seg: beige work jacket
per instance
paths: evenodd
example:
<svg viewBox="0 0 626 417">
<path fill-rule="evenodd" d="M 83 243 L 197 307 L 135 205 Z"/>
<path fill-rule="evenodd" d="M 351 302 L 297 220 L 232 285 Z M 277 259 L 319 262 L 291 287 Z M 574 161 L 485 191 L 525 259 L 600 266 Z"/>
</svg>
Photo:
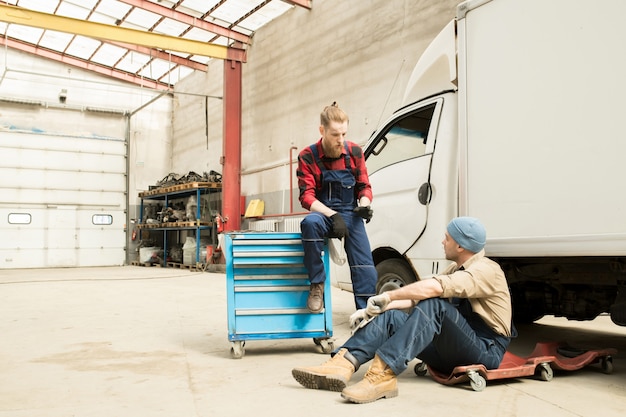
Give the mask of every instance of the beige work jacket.
<svg viewBox="0 0 626 417">
<path fill-rule="evenodd" d="M 485 251 L 481 250 L 462 265 L 463 269 L 459 270 L 460 266 L 453 263 L 440 275 L 433 277 L 439 281 L 443 289 L 442 298 L 456 297 L 469 299 L 474 312 L 480 315 L 484 320 L 496 333 L 509 337 L 511 336 L 511 329 L 512 311 L 510 293 L 504 273 L 498 264 L 485 256 Z"/>
</svg>

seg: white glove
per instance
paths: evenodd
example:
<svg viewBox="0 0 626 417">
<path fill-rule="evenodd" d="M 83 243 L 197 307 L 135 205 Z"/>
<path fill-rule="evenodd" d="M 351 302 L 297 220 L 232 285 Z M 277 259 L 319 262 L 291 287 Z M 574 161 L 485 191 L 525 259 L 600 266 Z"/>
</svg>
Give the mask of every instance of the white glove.
<svg viewBox="0 0 626 417">
<path fill-rule="evenodd" d="M 367 302 L 366 312 L 371 316 L 379 315 L 384 311 L 387 306 L 391 301 L 390 297 L 386 292 L 384 293 L 370 297 Z"/>
<path fill-rule="evenodd" d="M 371 317 L 367 312 L 365 308 L 356 311 L 351 315 L 349 320 L 350 328 L 350 329 L 354 330 L 354 329 L 358 328 L 361 323 L 361 322 L 366 321 Z"/>
<path fill-rule="evenodd" d="M 364 327 L 378 315 L 372 316 L 368 314 L 365 308 L 357 311 L 350 316 L 350 323 L 351 333 L 353 336 L 355 332 Z"/>
</svg>

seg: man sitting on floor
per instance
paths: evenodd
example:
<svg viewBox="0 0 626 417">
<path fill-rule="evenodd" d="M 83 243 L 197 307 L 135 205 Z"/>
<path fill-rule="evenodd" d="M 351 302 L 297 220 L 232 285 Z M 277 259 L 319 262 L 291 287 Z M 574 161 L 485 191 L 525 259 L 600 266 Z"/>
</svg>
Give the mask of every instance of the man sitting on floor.
<svg viewBox="0 0 626 417">
<path fill-rule="evenodd" d="M 294 368 L 291 375 L 306 388 L 340 391 L 343 398 L 355 403 L 367 403 L 383 398 L 398 396 L 397 376 L 407 368 L 409 362 L 416 357 L 438 371 L 449 373 L 458 365 L 483 364 L 490 370 L 498 367 L 513 335 L 511 299 L 505 276 L 499 265 L 485 256 L 486 230 L 479 220 L 469 217 L 457 217 L 449 223 L 442 243 L 446 258 L 454 262 L 442 274 L 429 279 L 424 279 L 389 292 L 370 297 L 366 308 L 358 310 L 350 318 L 351 328 L 361 327 L 339 348 L 334 351 L 327 362 L 320 366 Z M 357 384 L 347 386 L 349 380 L 361 365 L 373 359 L 363 379 Z"/>
</svg>

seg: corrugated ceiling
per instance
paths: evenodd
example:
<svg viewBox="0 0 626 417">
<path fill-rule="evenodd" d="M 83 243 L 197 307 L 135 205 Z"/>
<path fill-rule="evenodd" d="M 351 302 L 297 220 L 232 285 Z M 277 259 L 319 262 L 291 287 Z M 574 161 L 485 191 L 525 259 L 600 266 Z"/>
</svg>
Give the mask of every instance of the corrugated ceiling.
<svg viewBox="0 0 626 417">
<path fill-rule="evenodd" d="M 288 1 L 276 0 L 26 0 L 0 1 L 1 6 L 16 6 L 26 12 L 30 11 L 118 27 L 131 29 L 227 47 L 235 47 L 244 54 L 256 30 L 295 6 L 310 7 L 310 0 Z M 0 44 L 128 81 L 147 87 L 162 89 L 169 88 L 194 71 L 205 70 L 207 64 L 212 57 L 112 41 L 105 41 L 101 38 L 75 34 L 81 23 L 68 21 L 68 32 L 24 25 L 0 19 Z"/>
</svg>

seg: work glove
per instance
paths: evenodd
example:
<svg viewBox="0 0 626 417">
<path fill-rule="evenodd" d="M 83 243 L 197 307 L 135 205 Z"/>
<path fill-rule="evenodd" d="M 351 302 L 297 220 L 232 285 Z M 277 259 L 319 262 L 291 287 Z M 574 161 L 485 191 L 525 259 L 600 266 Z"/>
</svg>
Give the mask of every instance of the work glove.
<svg viewBox="0 0 626 417">
<path fill-rule="evenodd" d="M 353 330 L 357 328 L 361 323 L 362 322 L 367 320 L 371 317 L 367 312 L 365 308 L 363 308 L 358 310 L 351 315 L 349 320 L 350 328 L 351 329 Z"/>
<path fill-rule="evenodd" d="M 350 316 L 350 320 L 349 320 L 351 332 L 353 334 L 359 329 L 366 326 L 366 325 L 377 316 L 372 316 L 368 314 L 365 308 L 358 310 Z"/>
<path fill-rule="evenodd" d="M 371 316 L 378 315 L 382 313 L 391 301 L 390 296 L 386 293 L 379 294 L 375 296 L 370 297 L 367 302 L 366 312 Z"/>
<path fill-rule="evenodd" d="M 373 215 L 373 211 L 369 205 L 367 206 L 359 206 L 353 209 L 353 212 L 357 214 L 359 216 L 366 220 L 366 223 L 369 223 Z"/>
<path fill-rule="evenodd" d="M 340 238 L 348 237 L 349 233 L 348 229 L 342 217 L 339 213 L 336 213 L 329 218 L 332 220 L 332 229 L 328 236 L 328 237 L 342 239 Z"/>
</svg>

